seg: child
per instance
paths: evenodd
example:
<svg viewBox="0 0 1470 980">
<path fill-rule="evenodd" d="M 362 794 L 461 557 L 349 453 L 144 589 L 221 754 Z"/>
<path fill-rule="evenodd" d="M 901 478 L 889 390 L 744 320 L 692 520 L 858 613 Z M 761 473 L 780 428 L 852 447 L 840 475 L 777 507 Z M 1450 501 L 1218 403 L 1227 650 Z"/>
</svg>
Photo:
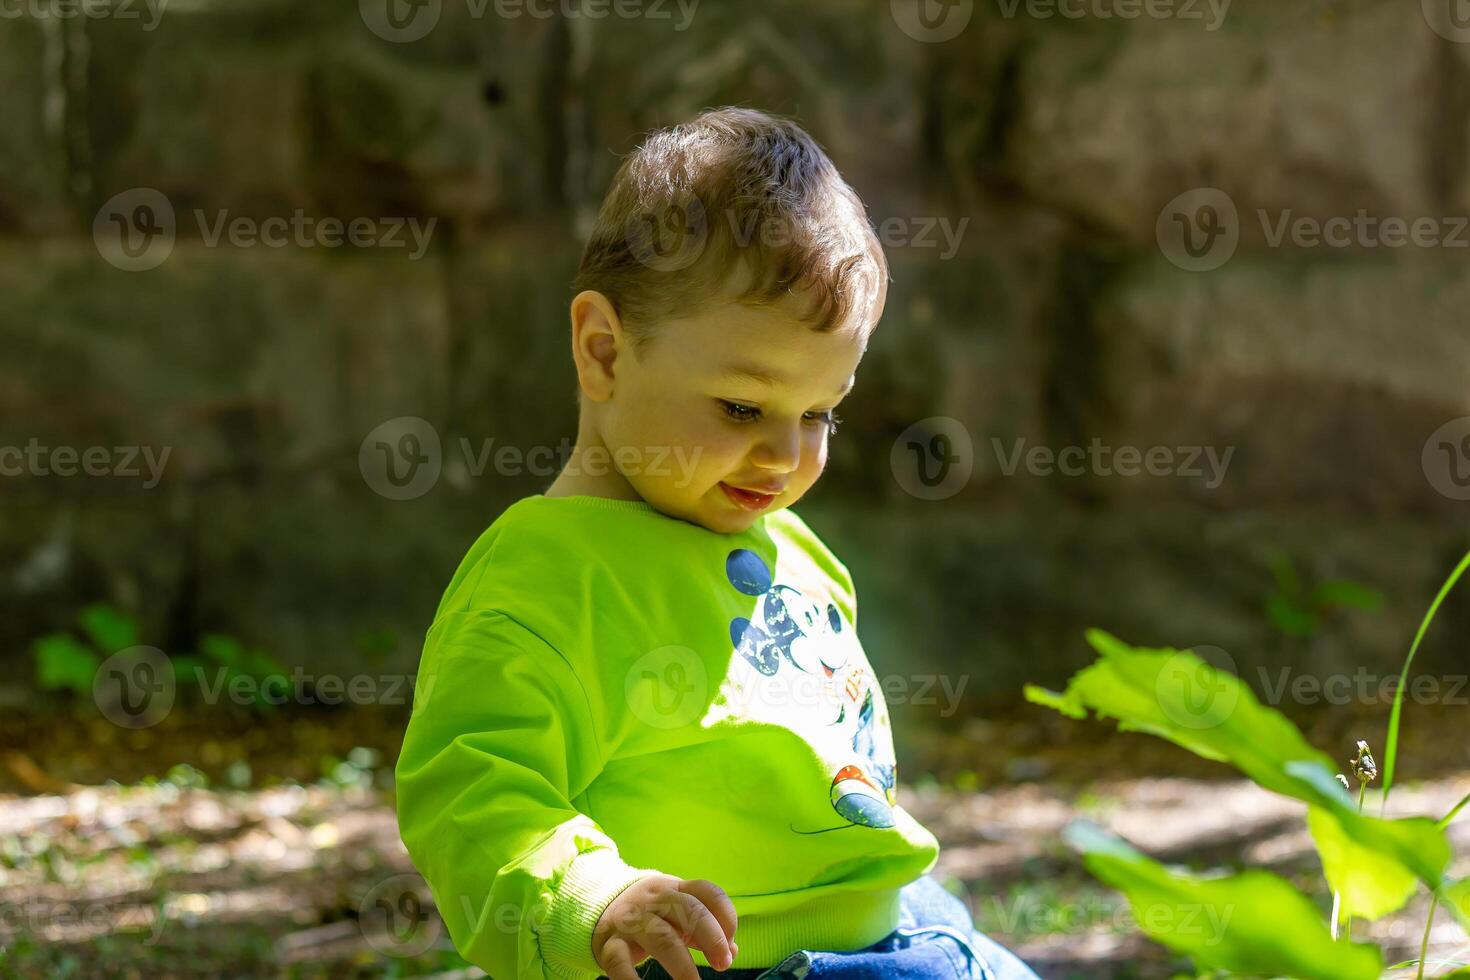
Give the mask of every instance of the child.
<svg viewBox="0 0 1470 980">
<path fill-rule="evenodd" d="M 584 254 L 569 312 L 581 407 L 576 447 L 548 490 L 511 505 L 474 544 L 447 588 L 425 642 L 414 709 L 397 767 L 400 832 L 460 952 L 497 980 L 668 977 L 949 977 L 1032 978 L 1033 972 L 974 930 L 965 906 L 931 879 L 938 841 L 895 802 L 897 775 L 885 699 L 855 633 L 856 601 L 849 572 L 790 508 L 822 474 L 830 432 L 884 304 L 888 268 L 862 204 L 812 138 L 791 121 L 730 107 L 653 134 L 619 169 Z"/>
</svg>

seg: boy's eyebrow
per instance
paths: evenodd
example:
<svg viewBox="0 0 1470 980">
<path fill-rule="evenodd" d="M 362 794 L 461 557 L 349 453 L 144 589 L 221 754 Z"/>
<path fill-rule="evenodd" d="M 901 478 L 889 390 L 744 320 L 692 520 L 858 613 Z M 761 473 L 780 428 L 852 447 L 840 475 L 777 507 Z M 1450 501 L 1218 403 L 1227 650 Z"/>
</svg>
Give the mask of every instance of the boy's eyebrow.
<svg viewBox="0 0 1470 980">
<path fill-rule="evenodd" d="M 750 381 L 770 388 L 784 382 L 783 378 L 773 376 L 763 370 L 742 365 L 727 366 L 722 374 L 729 378 Z M 849 377 L 842 387 L 835 393 L 839 397 L 845 396 L 855 385 L 855 375 Z"/>
</svg>

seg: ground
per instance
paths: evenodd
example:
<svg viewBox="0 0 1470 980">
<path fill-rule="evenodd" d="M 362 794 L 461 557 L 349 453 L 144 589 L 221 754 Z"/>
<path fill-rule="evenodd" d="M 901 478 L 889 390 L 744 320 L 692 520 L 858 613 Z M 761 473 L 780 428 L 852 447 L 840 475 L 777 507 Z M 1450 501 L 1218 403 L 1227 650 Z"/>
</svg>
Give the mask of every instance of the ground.
<svg viewBox="0 0 1470 980">
<path fill-rule="evenodd" d="M 177 710 L 155 728 L 132 733 L 103 723 L 82 706 L 50 705 L 0 718 L 0 744 L 15 746 L 0 759 L 0 976 L 159 978 L 216 976 L 333 977 L 479 976 L 454 954 L 398 838 L 392 806 L 391 763 L 402 718 L 369 710 L 290 714 L 272 711 L 193 715 Z M 1163 860 L 1200 869 L 1267 868 L 1293 880 L 1327 909 L 1329 902 L 1300 807 L 1147 736 L 1117 734 L 1101 723 L 1068 721 L 1027 706 L 1004 716 L 911 735 L 905 747 L 900 801 L 943 845 L 935 875 L 969 902 L 977 927 L 1018 951 L 1045 978 L 1168 978 L 1187 971 L 1187 964 L 1141 936 L 1123 899 L 1093 880 L 1059 838 L 1061 828 L 1078 817 L 1101 822 Z M 1406 724 L 1401 774 L 1391 812 L 1442 814 L 1470 790 L 1470 750 L 1462 736 L 1440 738 L 1459 717 L 1420 709 Z M 1399 915 L 1370 925 L 1372 936 L 1388 942 L 1389 963 L 1416 956 L 1428 903 L 1420 899 Z M 1306 723 L 1315 743 L 1345 758 L 1354 734 L 1381 732 L 1379 720 L 1337 715 Z M 1465 961 L 1470 951 L 1459 928 L 1441 911 L 1429 945 L 1437 962 Z M 1459 874 L 1470 874 L 1469 818 L 1452 828 Z"/>
</svg>

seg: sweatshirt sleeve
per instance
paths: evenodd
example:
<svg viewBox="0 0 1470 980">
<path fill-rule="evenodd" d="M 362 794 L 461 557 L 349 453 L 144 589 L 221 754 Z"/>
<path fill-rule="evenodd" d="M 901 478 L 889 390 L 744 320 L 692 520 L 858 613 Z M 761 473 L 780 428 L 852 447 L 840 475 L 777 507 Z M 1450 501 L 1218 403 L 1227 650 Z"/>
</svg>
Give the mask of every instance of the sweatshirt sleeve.
<svg viewBox="0 0 1470 980">
<path fill-rule="evenodd" d="M 396 769 L 397 809 L 401 835 L 414 863 L 427 882 L 459 953 L 497 980 L 593 980 L 602 974 L 591 953 L 592 932 L 605 907 L 624 889 L 652 870 L 634 868 L 621 861 L 616 844 L 595 822 L 572 805 L 602 768 L 603 758 L 584 688 L 564 657 L 529 630 L 499 612 L 452 613 L 430 630 L 421 660 L 412 713 Z"/>
</svg>

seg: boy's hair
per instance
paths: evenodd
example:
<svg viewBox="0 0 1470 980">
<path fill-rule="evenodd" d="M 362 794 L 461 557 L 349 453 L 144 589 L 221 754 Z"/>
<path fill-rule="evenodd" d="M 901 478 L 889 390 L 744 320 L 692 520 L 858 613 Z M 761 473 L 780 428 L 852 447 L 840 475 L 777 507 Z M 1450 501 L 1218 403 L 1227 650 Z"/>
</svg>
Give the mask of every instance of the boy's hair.
<svg viewBox="0 0 1470 980">
<path fill-rule="evenodd" d="M 830 331 L 857 314 L 865 334 L 875 325 L 887 296 L 888 264 L 862 203 L 819 145 L 795 122 L 743 107 L 711 109 L 690 121 L 654 132 L 623 162 L 602 205 L 574 282 L 574 293 L 593 289 L 609 297 L 638 351 L 661 319 L 686 313 L 718 296 L 752 305 L 773 304 L 794 293 L 808 302 L 800 318 L 818 331 Z"/>
</svg>

